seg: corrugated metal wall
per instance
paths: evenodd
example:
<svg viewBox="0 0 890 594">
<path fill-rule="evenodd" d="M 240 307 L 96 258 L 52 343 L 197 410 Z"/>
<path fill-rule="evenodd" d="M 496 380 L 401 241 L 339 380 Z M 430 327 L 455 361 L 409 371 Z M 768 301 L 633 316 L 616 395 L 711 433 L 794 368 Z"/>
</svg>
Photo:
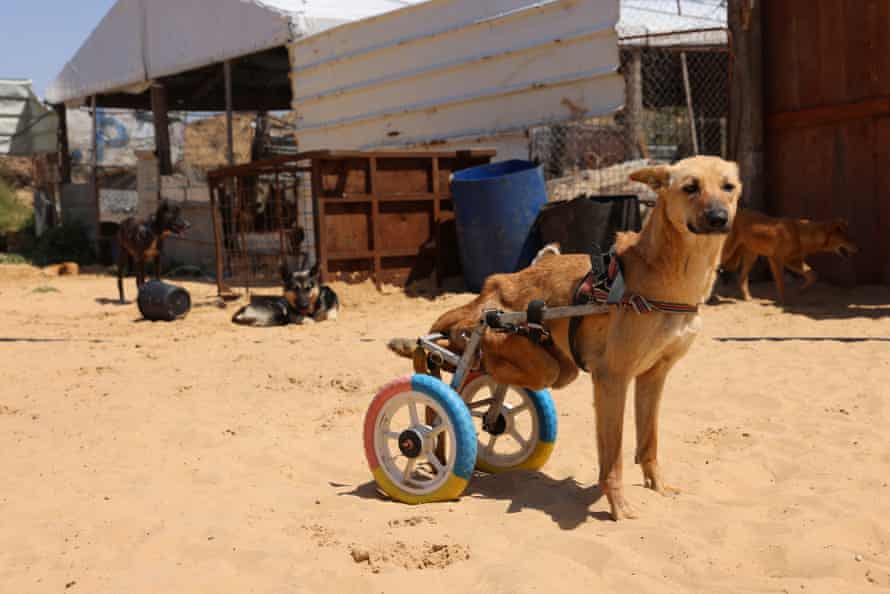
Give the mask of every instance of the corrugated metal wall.
<svg viewBox="0 0 890 594">
<path fill-rule="evenodd" d="M 26 156 L 44 153 L 54 152 L 56 148 L 56 135 L 57 119 L 55 114 L 42 105 L 33 94 L 28 81 L 8 81 L 0 80 L 0 154 L 9 154 Z"/>
<path fill-rule="evenodd" d="M 890 3 L 886 0 L 865 0 L 853 3 L 842 0 L 785 0 L 764 3 L 765 19 L 764 38 L 767 129 L 767 202 L 775 215 L 824 219 L 843 217 L 849 219 L 851 235 L 862 251 L 851 261 L 828 255 L 813 257 L 811 264 L 824 276 L 841 284 L 890 283 L 890 234 L 885 230 L 890 218 L 890 46 L 887 28 L 890 23 Z"/>
<path fill-rule="evenodd" d="M 436 0 L 343 26 L 291 44 L 293 107 L 298 112 L 297 130 L 300 149 L 371 149 L 402 146 L 475 147 L 481 142 L 490 145 L 511 145 L 502 150 L 527 152 L 527 140 L 522 133 L 529 127 L 543 123 L 609 114 L 623 105 L 623 78 L 617 73 L 618 53 L 615 28 L 619 15 L 619 0 L 555 0 L 539 2 L 524 0 Z"/>
</svg>

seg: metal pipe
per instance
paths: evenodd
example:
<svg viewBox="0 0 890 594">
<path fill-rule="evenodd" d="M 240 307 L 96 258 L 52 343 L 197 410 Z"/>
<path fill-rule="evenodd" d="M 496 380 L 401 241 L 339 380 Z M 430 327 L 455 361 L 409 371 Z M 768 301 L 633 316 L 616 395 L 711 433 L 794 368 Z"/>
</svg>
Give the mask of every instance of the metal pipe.
<svg viewBox="0 0 890 594">
<path fill-rule="evenodd" d="M 456 392 L 460 389 L 468 372 L 472 366 L 473 360 L 476 357 L 481 339 L 487 327 L 486 323 L 483 319 L 473 331 L 455 372 L 452 379 L 451 386 Z"/>
</svg>

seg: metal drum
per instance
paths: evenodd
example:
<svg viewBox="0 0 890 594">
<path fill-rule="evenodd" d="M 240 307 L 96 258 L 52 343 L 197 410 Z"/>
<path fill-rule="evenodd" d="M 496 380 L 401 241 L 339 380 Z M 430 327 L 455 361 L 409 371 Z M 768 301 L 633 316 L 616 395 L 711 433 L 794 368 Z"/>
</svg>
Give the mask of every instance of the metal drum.
<svg viewBox="0 0 890 594">
<path fill-rule="evenodd" d="M 185 317 L 191 308 L 191 299 L 189 294 L 184 288 L 159 281 L 152 280 L 146 283 L 140 288 L 138 298 L 138 307 L 144 318 L 153 321 L 173 321 Z"/>
</svg>

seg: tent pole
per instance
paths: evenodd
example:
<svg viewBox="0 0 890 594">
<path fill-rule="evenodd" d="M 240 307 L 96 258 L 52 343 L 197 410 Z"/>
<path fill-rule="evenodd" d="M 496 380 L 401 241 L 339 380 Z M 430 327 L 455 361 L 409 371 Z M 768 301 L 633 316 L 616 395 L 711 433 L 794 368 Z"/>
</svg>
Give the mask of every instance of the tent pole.
<svg viewBox="0 0 890 594">
<path fill-rule="evenodd" d="M 92 150 L 91 163 L 91 179 L 93 194 L 96 220 L 95 235 L 96 248 L 98 254 L 101 237 L 101 221 L 100 198 L 98 167 L 98 121 L 97 96 L 93 95 L 91 99 L 92 119 L 92 123 L 91 146 Z"/>
</svg>

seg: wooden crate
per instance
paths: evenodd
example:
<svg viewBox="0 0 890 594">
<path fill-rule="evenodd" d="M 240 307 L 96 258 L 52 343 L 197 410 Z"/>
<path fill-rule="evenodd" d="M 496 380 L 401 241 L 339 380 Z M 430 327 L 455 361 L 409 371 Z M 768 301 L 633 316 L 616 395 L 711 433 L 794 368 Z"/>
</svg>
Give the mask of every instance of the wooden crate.
<svg viewBox="0 0 890 594">
<path fill-rule="evenodd" d="M 448 276 L 460 274 L 449 179 L 454 171 L 490 162 L 494 151 L 426 153 L 369 153 L 335 152 L 323 153 L 313 158 L 313 186 L 318 213 L 319 261 L 324 280 L 372 278 L 378 283 L 402 285 L 436 274 L 437 282 Z"/>
</svg>

